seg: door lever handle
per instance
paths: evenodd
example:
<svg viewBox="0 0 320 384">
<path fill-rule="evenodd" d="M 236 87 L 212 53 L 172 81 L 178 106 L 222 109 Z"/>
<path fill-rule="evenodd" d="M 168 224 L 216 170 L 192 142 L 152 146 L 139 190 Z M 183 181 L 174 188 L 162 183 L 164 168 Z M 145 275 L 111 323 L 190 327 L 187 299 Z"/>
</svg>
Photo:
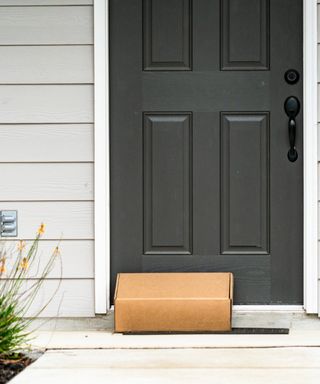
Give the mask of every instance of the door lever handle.
<svg viewBox="0 0 320 384">
<path fill-rule="evenodd" d="M 295 147 L 296 131 L 296 122 L 294 118 L 289 118 L 288 128 L 289 132 L 289 138 L 290 148 L 288 152 L 288 157 L 289 161 L 294 162 L 297 160 L 298 156 L 298 155 L 297 151 Z"/>
<path fill-rule="evenodd" d="M 300 110 L 300 103 L 298 99 L 294 96 L 289 96 L 286 100 L 284 104 L 284 108 L 286 113 L 289 118 L 288 125 L 289 141 L 290 147 L 287 155 L 290 162 L 294 162 L 296 161 L 298 157 L 298 153 L 295 147 L 296 135 L 296 121 L 295 119 L 298 114 Z"/>
</svg>

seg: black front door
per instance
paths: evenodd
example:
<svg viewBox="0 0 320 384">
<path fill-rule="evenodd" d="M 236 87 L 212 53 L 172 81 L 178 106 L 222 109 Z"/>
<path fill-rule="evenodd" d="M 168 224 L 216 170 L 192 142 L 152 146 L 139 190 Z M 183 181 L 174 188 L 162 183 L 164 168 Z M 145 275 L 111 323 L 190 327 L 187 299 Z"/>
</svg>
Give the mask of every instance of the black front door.
<svg viewBox="0 0 320 384">
<path fill-rule="evenodd" d="M 111 188 L 111 249 L 112 287 L 118 272 L 163 271 L 232 271 L 235 276 L 235 304 L 302 304 L 303 231 L 302 226 L 303 147 L 302 104 L 302 0 L 110 0 Z"/>
</svg>

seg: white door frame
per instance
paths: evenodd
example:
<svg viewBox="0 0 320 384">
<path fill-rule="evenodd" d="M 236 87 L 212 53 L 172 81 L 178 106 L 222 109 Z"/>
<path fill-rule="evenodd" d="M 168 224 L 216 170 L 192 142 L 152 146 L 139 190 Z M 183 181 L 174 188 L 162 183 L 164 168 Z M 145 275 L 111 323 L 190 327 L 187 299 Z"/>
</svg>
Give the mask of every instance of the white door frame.
<svg viewBox="0 0 320 384">
<path fill-rule="evenodd" d="M 303 20 L 304 28 L 303 48 L 304 70 L 303 76 L 304 86 L 304 188 L 304 307 L 307 313 L 318 313 L 318 186 L 318 171 L 317 147 L 318 143 L 317 136 L 317 44 L 317 0 L 304 0 Z"/>
<path fill-rule="evenodd" d="M 110 185 L 109 150 L 109 27 L 108 0 L 94 0 L 94 63 L 95 81 L 94 100 L 95 122 L 95 163 L 94 167 L 95 175 L 95 217 L 94 221 L 95 229 L 95 313 L 104 314 L 110 307 Z M 317 170 L 317 23 L 317 0 L 304 0 L 304 94 L 304 307 L 307 313 L 318 313 L 318 198 L 317 185 L 318 181 Z"/>
</svg>

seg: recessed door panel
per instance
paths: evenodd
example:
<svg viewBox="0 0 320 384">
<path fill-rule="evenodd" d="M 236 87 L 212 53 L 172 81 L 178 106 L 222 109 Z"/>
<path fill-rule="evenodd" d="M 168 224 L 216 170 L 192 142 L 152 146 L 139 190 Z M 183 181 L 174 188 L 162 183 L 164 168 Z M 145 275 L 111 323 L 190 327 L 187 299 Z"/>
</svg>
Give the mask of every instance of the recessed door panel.
<svg viewBox="0 0 320 384">
<path fill-rule="evenodd" d="M 192 254 L 192 175 L 191 171 L 192 161 L 192 113 L 144 113 L 144 254 Z"/>
<path fill-rule="evenodd" d="M 163 70 L 167 71 L 176 70 L 191 70 L 192 54 L 192 37 L 191 33 L 192 23 L 192 19 L 191 0 L 144 0 L 143 27 L 144 25 L 143 41 L 144 45 L 144 70 L 159 71 Z"/>
<path fill-rule="evenodd" d="M 221 0 L 221 68 L 224 70 L 268 70 L 270 61 L 269 54 L 269 0 Z"/>
<path fill-rule="evenodd" d="M 234 113 L 221 113 L 221 250 L 222 254 L 269 254 L 269 219 L 270 215 L 269 204 L 269 115 L 265 113 Z"/>
</svg>

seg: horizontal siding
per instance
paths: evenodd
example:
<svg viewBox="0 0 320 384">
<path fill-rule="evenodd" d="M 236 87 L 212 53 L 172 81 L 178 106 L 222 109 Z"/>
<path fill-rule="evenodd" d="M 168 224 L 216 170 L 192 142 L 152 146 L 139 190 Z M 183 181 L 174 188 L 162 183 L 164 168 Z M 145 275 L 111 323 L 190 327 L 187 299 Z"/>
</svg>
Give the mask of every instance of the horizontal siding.
<svg viewBox="0 0 320 384">
<path fill-rule="evenodd" d="M 55 247 L 59 244 L 60 254 L 60 259 L 57 259 L 48 277 L 49 278 L 81 279 L 94 278 L 94 265 L 92 256 L 94 244 L 92 240 L 84 240 L 80 241 L 70 240 L 62 240 L 61 242 L 48 240 L 49 241 L 40 241 L 36 259 L 32 267 L 28 273 L 29 277 L 40 277 L 43 270 L 50 258 Z M 7 265 L 9 271 L 16 259 L 17 255 L 15 253 L 11 258 L 8 251 Z M 8 250 L 16 251 L 17 247 L 17 241 L 7 241 L 6 246 Z M 27 244 L 25 251 L 28 251 L 32 243 L 30 240 Z"/>
<path fill-rule="evenodd" d="M 320 121 L 320 99 L 319 101 L 320 93 L 320 60 L 320 29 L 320 0 L 318 0 L 318 121 Z M 320 125 L 318 125 L 318 161 L 320 161 Z M 320 185 L 320 164 L 318 164 L 318 186 Z M 318 260 L 320 260 L 320 251 L 319 242 L 318 245 Z M 318 221 L 319 219 L 320 209 L 318 209 Z M 320 294 L 319 297 L 319 303 L 318 308 L 320 308 Z M 320 268 L 318 273 L 319 279 L 320 277 Z M 320 280 L 319 282 L 319 294 L 320 292 Z M 319 186 L 318 189 L 318 193 L 320 193 L 320 191 Z M 319 233 L 318 237 L 320 240 L 320 233 Z M 320 194 L 319 195 L 319 201 L 320 199 Z M 320 231 L 320 225 L 319 227 L 319 231 Z"/>
<path fill-rule="evenodd" d="M 2 85 L 0 88 L 0 123 L 75 123 L 93 123 L 93 85 Z"/>
<path fill-rule="evenodd" d="M 93 0 L 1 0 L 0 4 L 0 8 L 2 6 L 32 6 L 32 5 L 36 6 L 57 5 L 91 5 L 93 4 Z"/>
<path fill-rule="evenodd" d="M 41 289 L 37 295 L 33 304 L 28 312 L 29 316 L 35 315 L 41 307 L 42 308 L 47 304 L 48 304 L 44 311 L 40 315 L 40 317 L 89 317 L 94 316 L 94 279 L 65 279 L 63 280 L 45 280 Z M 52 302 L 48 303 L 52 298 Z M 31 280 L 29 284 L 33 283 Z M 60 287 L 59 286 L 59 282 L 61 282 Z M 24 287 L 27 288 L 28 284 Z M 58 287 L 59 289 L 55 292 Z"/>
<path fill-rule="evenodd" d="M 319 201 L 318 204 L 318 238 L 320 242 L 320 201 Z M 319 199 L 320 200 L 319 198 L 319 195 L 318 197 L 318 201 Z M 319 163 L 318 166 L 319 168 Z M 320 280 L 320 275 L 319 278 Z"/>
<path fill-rule="evenodd" d="M 35 265 L 40 264 L 40 269 L 48 260 L 55 245 L 60 238 L 62 269 L 58 263 L 48 276 L 31 312 L 35 313 L 41 305 L 45 304 L 61 279 L 61 288 L 42 316 L 94 316 L 94 308 L 93 172 L 94 153 L 93 148 L 94 127 L 93 122 L 93 0 L 5 0 L 0 2 L 0 141 L 0 174 L 5 183 L 0 184 L 0 209 L 14 209 L 18 211 L 18 239 L 33 239 L 40 222 L 46 223 L 47 230 L 39 246 L 38 258 Z M 16 248 L 16 239 L 8 238 L 7 244 Z M 30 270 L 33 277 L 39 277 L 36 270 Z"/>
<path fill-rule="evenodd" d="M 6 164 L 0 164 L 0 173 L 1 177 L 5 182 L 0 183 L 0 200 L 4 201 L 29 200 L 89 200 L 93 200 L 93 164 L 83 163 L 73 163 L 65 164 L 61 163 L 53 164 L 45 164 L 41 163 L 31 164 L 14 164 L 8 163 Z"/>
<path fill-rule="evenodd" d="M 320 84 L 318 83 L 317 95 L 318 107 L 318 121 L 320 124 L 320 98 L 319 100 L 320 96 Z M 320 7 L 319 5 L 318 7 Z M 319 64 L 318 65 L 319 67 Z M 319 79 L 318 80 L 319 82 Z"/>
<path fill-rule="evenodd" d="M 52 7 L 48 6 L 38 7 L 16 7 L 0 7 L 0 45 L 37 45 L 60 44 L 93 44 L 93 6 L 56 6 Z"/>
<path fill-rule="evenodd" d="M 318 124 L 318 137 L 317 135 L 318 141 L 318 160 L 320 163 L 320 149 L 319 151 L 320 147 L 320 124 Z"/>
<path fill-rule="evenodd" d="M 0 162 L 89 162 L 93 161 L 93 124 L 60 124 L 18 125 L 14 124 L 12 125 L 0 125 L 0 142 L 1 146 L 0 157 Z"/>
<path fill-rule="evenodd" d="M 320 1 L 318 1 L 317 11 L 318 23 L 317 40 L 319 44 L 320 42 L 320 30 L 319 26 L 320 20 Z"/>
<path fill-rule="evenodd" d="M 30 84 L 39 83 L 93 83 L 93 46 L 0 46 L 0 84 L 22 84 L 26 83 Z"/>
<path fill-rule="evenodd" d="M 320 162 L 318 162 L 318 192 L 320 192 Z M 320 196 L 318 193 L 318 199 L 320 202 Z M 320 240 L 320 236 L 319 234 L 319 238 Z"/>
<path fill-rule="evenodd" d="M 85 202 L 81 201 L 77 202 L 52 201 L 48 202 L 9 202 L 1 201 L 1 210 L 18 210 L 18 239 L 33 239 L 35 235 L 36 230 L 39 223 L 43 222 L 47 225 L 47 229 L 44 239 L 93 239 L 93 202 Z"/>
<path fill-rule="evenodd" d="M 318 84 L 320 83 L 320 66 L 319 64 L 317 70 Z M 318 44 L 317 48 L 318 54 L 318 59 L 320 56 L 320 43 L 318 39 Z M 320 8 L 320 5 L 317 7 Z"/>
</svg>

